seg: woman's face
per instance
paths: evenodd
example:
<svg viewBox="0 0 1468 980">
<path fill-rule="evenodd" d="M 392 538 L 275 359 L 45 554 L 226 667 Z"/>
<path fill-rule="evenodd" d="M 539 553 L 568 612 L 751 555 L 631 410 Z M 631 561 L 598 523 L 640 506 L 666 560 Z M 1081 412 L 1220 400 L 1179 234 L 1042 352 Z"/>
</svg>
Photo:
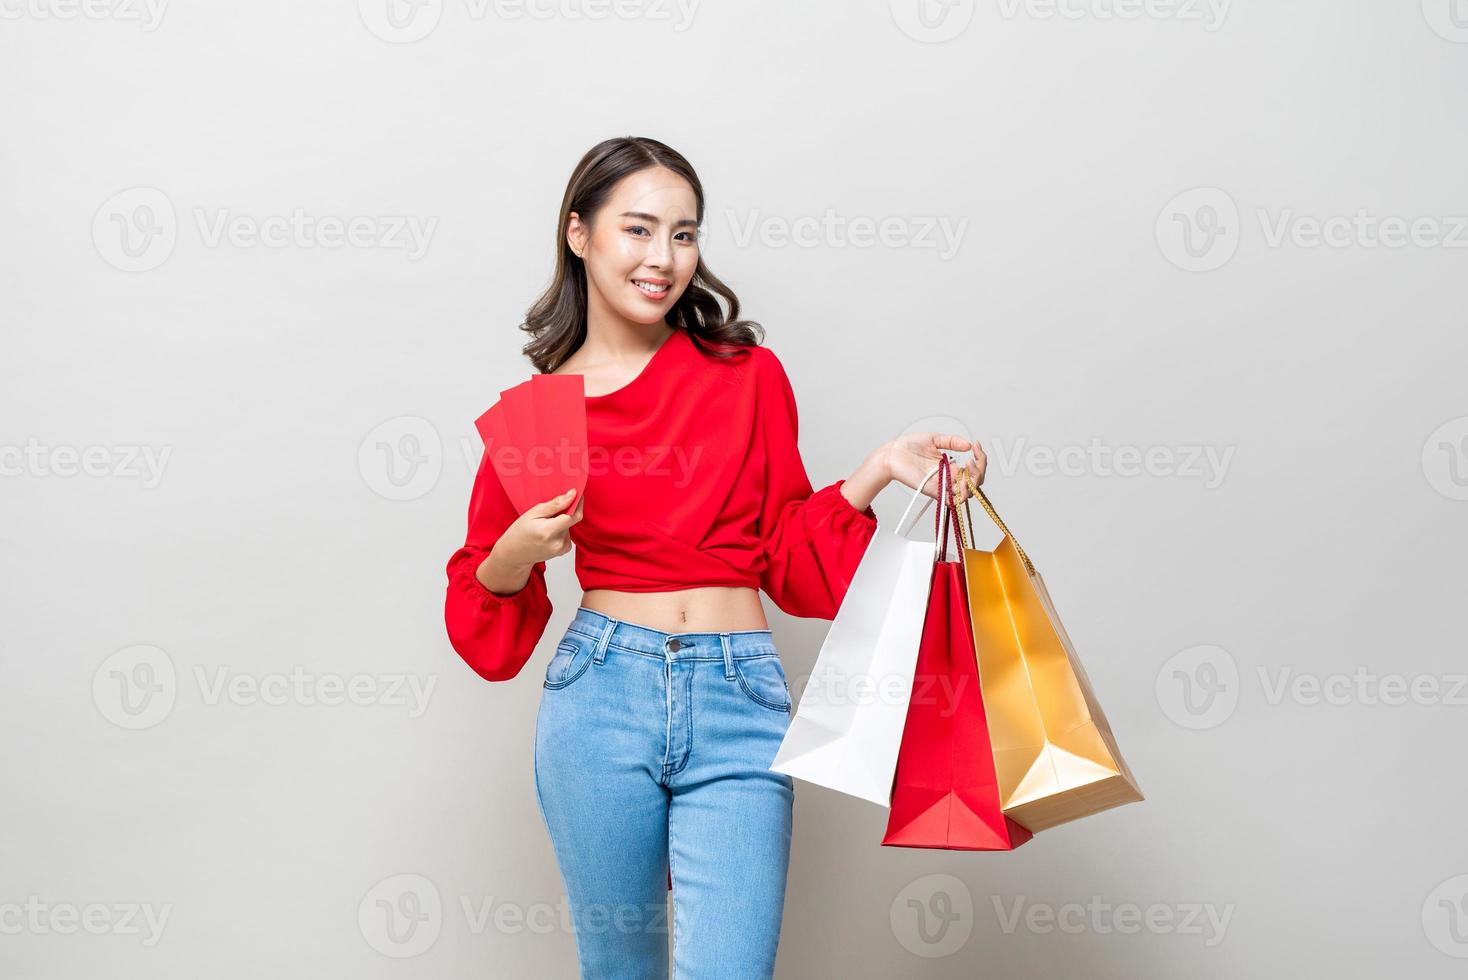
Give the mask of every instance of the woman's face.
<svg viewBox="0 0 1468 980">
<path fill-rule="evenodd" d="M 586 223 L 585 216 L 572 212 L 566 234 L 572 251 L 580 254 L 587 270 L 589 314 L 616 315 L 630 321 L 645 324 L 661 321 L 683 293 L 693 276 L 699 260 L 696 198 L 691 186 L 681 177 L 663 167 L 654 167 L 628 175 L 615 185 L 606 203 Z"/>
</svg>

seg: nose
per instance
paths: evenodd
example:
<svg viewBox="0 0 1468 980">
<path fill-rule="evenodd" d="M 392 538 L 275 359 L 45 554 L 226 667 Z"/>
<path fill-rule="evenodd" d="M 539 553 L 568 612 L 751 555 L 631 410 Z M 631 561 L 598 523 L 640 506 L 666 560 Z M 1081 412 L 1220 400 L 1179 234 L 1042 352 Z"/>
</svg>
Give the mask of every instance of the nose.
<svg viewBox="0 0 1468 980">
<path fill-rule="evenodd" d="M 645 259 L 645 264 L 652 268 L 665 269 L 671 264 L 671 234 L 658 234 L 652 236 L 652 241 L 649 246 Z"/>
</svg>

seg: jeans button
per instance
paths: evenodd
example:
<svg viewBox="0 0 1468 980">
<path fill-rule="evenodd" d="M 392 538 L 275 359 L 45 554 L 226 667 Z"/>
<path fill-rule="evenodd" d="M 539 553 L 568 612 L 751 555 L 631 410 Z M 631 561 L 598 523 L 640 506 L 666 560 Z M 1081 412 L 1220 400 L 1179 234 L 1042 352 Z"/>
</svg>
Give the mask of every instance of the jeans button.
<svg viewBox="0 0 1468 980">
<path fill-rule="evenodd" d="M 676 652 L 681 649 L 682 644 L 678 638 L 674 637 L 668 641 L 668 645 L 669 649 Z"/>
</svg>

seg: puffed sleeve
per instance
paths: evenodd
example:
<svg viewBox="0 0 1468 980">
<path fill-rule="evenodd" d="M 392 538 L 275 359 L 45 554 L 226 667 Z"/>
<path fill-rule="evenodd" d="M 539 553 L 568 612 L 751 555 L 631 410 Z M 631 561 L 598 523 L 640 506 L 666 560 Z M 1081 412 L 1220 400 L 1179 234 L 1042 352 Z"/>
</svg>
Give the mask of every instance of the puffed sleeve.
<svg viewBox="0 0 1468 980">
<path fill-rule="evenodd" d="M 536 562 L 525 585 L 515 593 L 500 595 L 486 589 L 475 573 L 499 537 L 518 515 L 499 480 L 486 449 L 480 461 L 471 496 L 468 513 L 468 530 L 465 544 L 452 555 L 447 566 L 448 583 L 445 604 L 445 620 L 450 644 L 472 669 L 487 681 L 498 681 L 512 679 L 528 661 L 543 634 L 552 611 L 545 579 L 546 562 Z"/>
<path fill-rule="evenodd" d="M 763 449 L 765 488 L 759 523 L 765 561 L 760 585 L 778 607 L 791 616 L 833 620 L 877 526 L 877 516 L 870 506 L 858 512 L 840 491 L 844 478 L 814 492 L 798 449 L 798 416 L 793 390 L 781 363 L 767 348 L 758 374 L 759 427 Z"/>
</svg>

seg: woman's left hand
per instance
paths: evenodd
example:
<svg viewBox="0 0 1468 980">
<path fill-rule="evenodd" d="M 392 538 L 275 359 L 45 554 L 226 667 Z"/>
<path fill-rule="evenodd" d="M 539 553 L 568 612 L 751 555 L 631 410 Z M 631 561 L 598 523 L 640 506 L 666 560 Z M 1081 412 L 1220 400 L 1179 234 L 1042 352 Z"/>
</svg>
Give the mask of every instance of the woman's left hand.
<svg viewBox="0 0 1468 980">
<path fill-rule="evenodd" d="M 987 456 L 978 444 L 960 436 L 940 433 L 905 433 L 893 440 L 885 447 L 888 475 L 911 489 L 918 489 L 917 485 L 944 453 L 963 453 L 972 451 L 973 455 L 965 464 L 952 467 L 955 497 L 960 502 L 968 497 L 969 482 L 974 486 L 983 484 L 987 463 Z M 936 474 L 922 490 L 925 495 L 936 499 L 938 494 Z M 968 482 L 964 480 L 965 471 L 969 477 Z"/>
</svg>

